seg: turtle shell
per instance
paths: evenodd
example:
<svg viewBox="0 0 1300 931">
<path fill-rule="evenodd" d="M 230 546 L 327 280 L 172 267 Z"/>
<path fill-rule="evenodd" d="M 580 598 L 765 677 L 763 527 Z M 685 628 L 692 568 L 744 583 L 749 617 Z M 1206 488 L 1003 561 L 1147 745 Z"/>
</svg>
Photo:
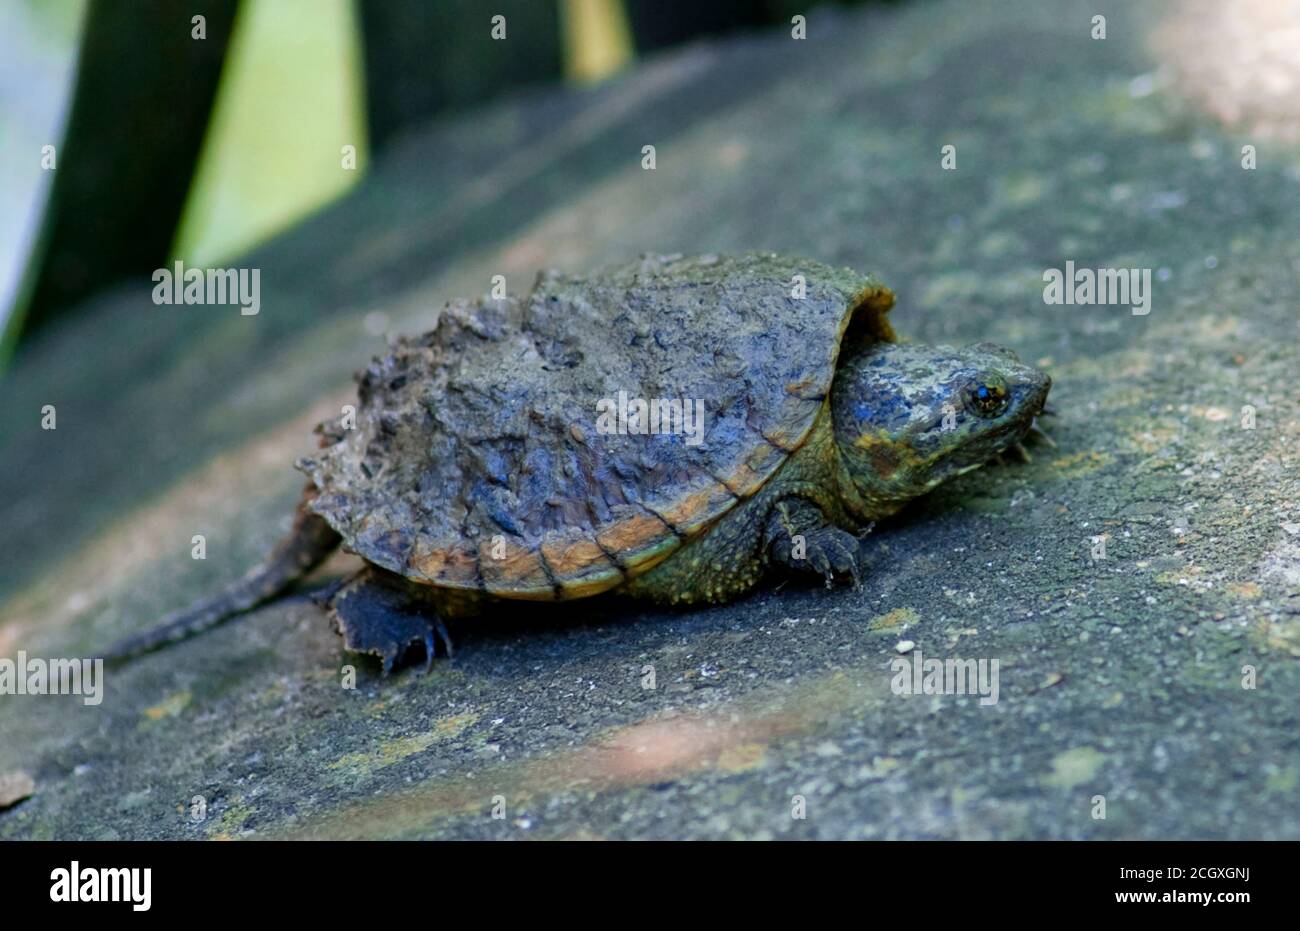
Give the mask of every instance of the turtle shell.
<svg viewBox="0 0 1300 931">
<path fill-rule="evenodd" d="M 320 490 L 310 506 L 342 534 L 344 545 L 368 561 L 417 582 L 520 599 L 565 599 L 597 594 L 653 567 L 761 487 L 806 439 L 829 392 L 842 341 L 895 339 L 884 315 L 893 303 L 893 293 L 873 277 L 768 253 L 730 257 L 651 256 L 584 277 L 544 271 L 527 297 L 451 302 L 428 334 L 397 340 L 390 354 L 359 374 L 359 403 L 352 428 L 340 420 L 320 425 L 331 445 L 298 464 Z M 619 392 L 629 401 L 661 399 L 703 403 L 702 443 L 682 432 L 635 433 L 643 421 L 631 416 L 618 431 Z"/>
</svg>

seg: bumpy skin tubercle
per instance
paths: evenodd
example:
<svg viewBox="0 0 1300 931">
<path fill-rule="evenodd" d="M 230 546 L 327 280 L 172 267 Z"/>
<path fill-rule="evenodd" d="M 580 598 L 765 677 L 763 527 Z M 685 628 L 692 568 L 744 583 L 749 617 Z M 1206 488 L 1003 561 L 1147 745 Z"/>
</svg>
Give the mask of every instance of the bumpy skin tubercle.
<svg viewBox="0 0 1300 931">
<path fill-rule="evenodd" d="M 1006 350 L 986 344 L 960 349 L 897 343 L 886 318 L 894 294 L 873 277 L 785 256 L 750 254 L 735 256 L 651 256 L 581 278 L 547 271 L 523 298 L 452 302 L 430 332 L 400 341 L 360 375 L 356 421 L 322 424 L 322 451 L 298 464 L 312 481 L 295 536 L 249 577 L 179 617 L 181 622 L 131 642 L 151 646 L 217 623 L 286 589 L 338 545 L 362 557 L 367 566 L 335 586 L 322 601 L 349 649 L 380 655 L 386 672 L 410 645 L 450 646 L 440 619 L 478 615 L 497 601 L 568 601 L 610 592 L 677 605 L 725 601 L 746 593 L 774 566 L 858 580 L 857 539 L 877 521 L 940 483 L 1019 445 L 1042 410 L 1051 381 Z M 703 405 L 700 433 L 609 431 L 597 415 L 602 401 L 622 395 Z"/>
</svg>

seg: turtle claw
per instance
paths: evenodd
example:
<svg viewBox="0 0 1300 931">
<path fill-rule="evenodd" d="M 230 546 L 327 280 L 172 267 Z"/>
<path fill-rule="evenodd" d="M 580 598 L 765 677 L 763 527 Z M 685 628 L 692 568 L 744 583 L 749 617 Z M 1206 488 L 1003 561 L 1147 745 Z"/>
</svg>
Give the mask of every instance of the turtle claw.
<svg viewBox="0 0 1300 931">
<path fill-rule="evenodd" d="M 448 659 L 454 659 L 454 649 L 450 635 L 445 625 L 440 618 L 435 615 L 428 619 L 428 626 L 424 636 L 424 642 L 426 650 L 426 658 L 422 674 L 427 675 L 431 673 L 437 653 L 437 644 L 441 641 Z"/>
<path fill-rule="evenodd" d="M 425 633 L 424 640 L 426 651 L 426 658 L 422 674 L 426 676 L 430 674 L 432 670 L 433 662 L 436 652 L 436 644 L 433 634 L 433 629 L 431 626 Z"/>
<path fill-rule="evenodd" d="M 453 644 L 448 630 L 440 618 L 435 615 L 430 620 L 431 630 L 437 633 L 439 639 L 443 645 L 448 659 L 454 659 L 454 651 Z M 430 655 L 432 656 L 434 650 L 430 649 Z"/>
<path fill-rule="evenodd" d="M 861 589 L 858 564 L 858 548 L 859 538 L 855 535 L 836 527 L 827 527 L 814 539 L 809 541 L 810 549 L 809 555 L 815 569 L 822 571 L 827 589 L 833 589 L 837 575 L 847 574 L 852 578 L 855 592 Z"/>
</svg>

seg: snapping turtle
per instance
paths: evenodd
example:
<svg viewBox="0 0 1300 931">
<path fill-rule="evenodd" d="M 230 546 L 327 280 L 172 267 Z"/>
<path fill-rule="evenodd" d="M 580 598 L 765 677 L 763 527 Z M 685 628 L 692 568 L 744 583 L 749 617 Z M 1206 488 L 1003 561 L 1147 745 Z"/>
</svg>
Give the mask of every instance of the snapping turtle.
<svg viewBox="0 0 1300 931">
<path fill-rule="evenodd" d="M 451 652 L 442 618 L 481 612 L 492 600 L 565 601 L 612 591 L 672 604 L 725 601 L 748 591 L 773 564 L 858 580 L 858 536 L 913 498 L 1019 444 L 1043 410 L 1051 379 L 990 343 L 959 349 L 898 343 L 886 317 L 895 295 L 873 277 L 767 253 L 729 257 L 651 256 L 583 278 L 545 271 L 527 297 L 451 302 L 430 332 L 401 340 L 359 375 L 359 405 L 319 427 L 321 451 L 296 463 L 310 478 L 290 536 L 264 563 L 233 586 L 109 651 L 114 657 L 142 652 L 208 628 L 283 592 L 341 545 L 367 564 L 320 597 L 349 649 L 379 654 L 386 673 L 410 644 L 423 643 L 431 663 L 437 633 Z"/>
</svg>

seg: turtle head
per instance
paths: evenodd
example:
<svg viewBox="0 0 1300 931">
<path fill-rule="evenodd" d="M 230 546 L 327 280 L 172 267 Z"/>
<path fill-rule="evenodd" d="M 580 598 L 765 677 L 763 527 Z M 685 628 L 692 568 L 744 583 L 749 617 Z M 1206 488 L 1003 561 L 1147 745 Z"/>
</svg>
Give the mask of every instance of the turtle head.
<svg viewBox="0 0 1300 931">
<path fill-rule="evenodd" d="M 931 490 L 945 480 L 971 470 L 1018 443 L 1033 426 L 1046 401 L 1052 380 L 1045 373 L 1021 363 L 1013 352 L 985 342 L 962 348 L 879 342 L 842 358 L 833 383 L 831 403 L 835 437 L 855 486 L 875 518 L 891 513 L 908 500 Z"/>
</svg>

